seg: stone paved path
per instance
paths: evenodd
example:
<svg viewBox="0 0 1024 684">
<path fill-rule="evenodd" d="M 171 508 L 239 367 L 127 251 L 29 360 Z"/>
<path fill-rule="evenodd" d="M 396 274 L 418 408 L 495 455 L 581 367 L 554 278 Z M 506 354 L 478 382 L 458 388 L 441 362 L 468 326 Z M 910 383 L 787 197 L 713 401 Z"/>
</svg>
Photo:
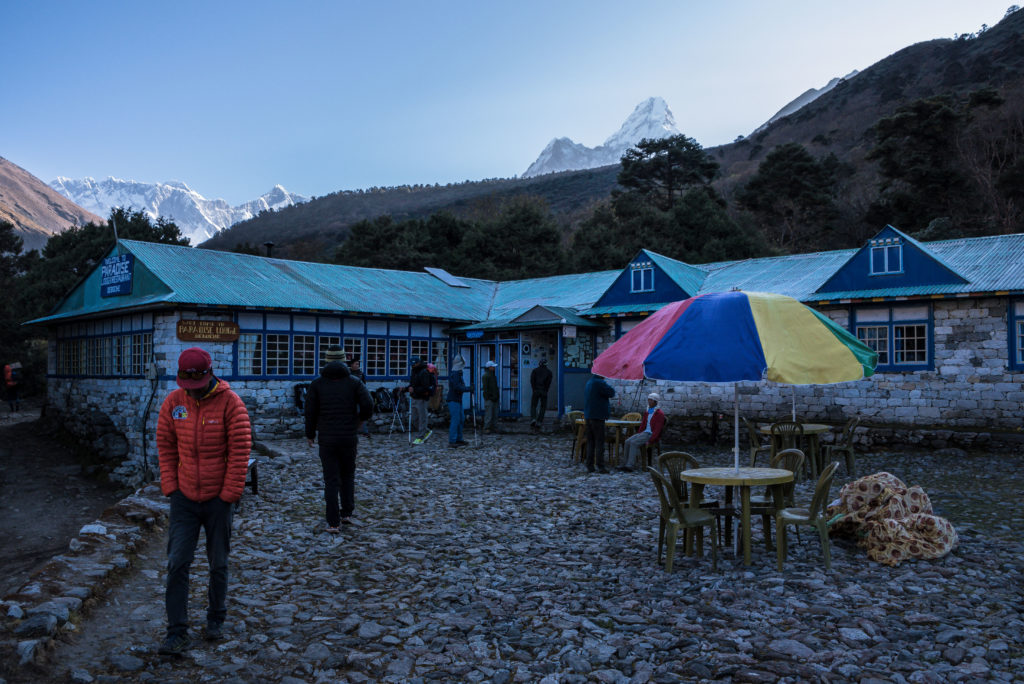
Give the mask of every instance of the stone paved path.
<svg viewBox="0 0 1024 684">
<path fill-rule="evenodd" d="M 568 460 L 567 436 L 489 436 L 481 447 L 447 450 L 442 434 L 420 448 L 378 436 L 360 444 L 356 523 L 337 537 L 322 532 L 322 482 L 315 452 L 299 440 L 271 444 L 277 455 L 261 464 L 261 497 L 245 499 L 235 523 L 227 641 L 212 645 L 201 642 L 182 659 L 165 659 L 154 653 L 163 632 L 163 539 L 156 539 L 137 559 L 137 570 L 71 633 L 50 657 L 52 681 L 220 682 L 459 682 L 896 681 L 1023 681 L 1024 603 L 1020 456 L 957 454 L 862 455 L 861 473 L 889 470 L 909 484 L 923 484 L 938 512 L 951 518 L 961 535 L 961 547 L 944 559 L 889 568 L 869 562 L 858 548 L 833 542 L 833 573 L 823 572 L 819 542 L 805 531 L 780 574 L 755 525 L 754 563 L 749 569 L 729 555 L 713 573 L 709 558 L 679 558 L 671 575 L 655 564 L 656 505 L 650 479 L 640 474 L 589 475 Z M 198 629 L 205 613 L 205 557 L 201 546 L 194 569 L 191 614 Z M 702 465 L 727 465 L 732 454 L 699 452 Z M 796 498 L 809 501 L 810 485 L 800 484 Z M 846 479 L 841 468 L 832 496 Z"/>
</svg>

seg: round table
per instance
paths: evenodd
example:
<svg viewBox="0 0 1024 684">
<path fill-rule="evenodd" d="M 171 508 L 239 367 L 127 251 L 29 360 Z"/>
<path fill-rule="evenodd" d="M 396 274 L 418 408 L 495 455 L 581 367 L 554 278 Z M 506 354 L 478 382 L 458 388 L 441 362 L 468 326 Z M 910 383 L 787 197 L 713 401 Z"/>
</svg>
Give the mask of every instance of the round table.
<svg viewBox="0 0 1024 684">
<path fill-rule="evenodd" d="M 691 508 L 698 508 L 703 496 L 703 489 L 705 485 L 739 486 L 741 502 L 741 533 L 743 541 L 743 560 L 745 565 L 751 565 L 750 520 L 750 487 L 758 485 L 770 486 L 776 508 L 783 506 L 783 494 L 781 485 L 793 481 L 794 473 L 786 469 L 741 467 L 737 469 L 732 467 L 707 467 L 687 470 L 680 473 L 680 479 L 691 483 L 689 504 Z"/>
<path fill-rule="evenodd" d="M 608 461 L 608 465 L 614 465 L 618 463 L 621 452 L 620 435 L 627 430 L 631 428 L 635 430 L 641 425 L 641 421 L 617 419 L 608 419 L 604 421 L 606 429 L 611 428 L 615 430 L 615 441 L 613 449 Z M 577 419 L 576 423 L 578 430 L 576 442 L 576 453 L 574 453 L 574 461 L 581 461 L 585 460 L 585 454 L 580 453 L 586 423 L 586 419 Z"/>
<path fill-rule="evenodd" d="M 830 425 L 809 423 L 801 423 L 803 430 L 803 435 L 806 439 L 806 444 L 807 448 L 804 450 L 808 460 L 808 465 L 813 477 L 817 477 L 821 470 L 820 453 L 820 435 L 830 431 L 832 429 Z M 759 428 L 761 434 L 772 436 L 771 428 L 770 424 Z M 778 446 L 774 444 L 774 436 L 773 438 L 773 454 L 778 451 Z"/>
</svg>

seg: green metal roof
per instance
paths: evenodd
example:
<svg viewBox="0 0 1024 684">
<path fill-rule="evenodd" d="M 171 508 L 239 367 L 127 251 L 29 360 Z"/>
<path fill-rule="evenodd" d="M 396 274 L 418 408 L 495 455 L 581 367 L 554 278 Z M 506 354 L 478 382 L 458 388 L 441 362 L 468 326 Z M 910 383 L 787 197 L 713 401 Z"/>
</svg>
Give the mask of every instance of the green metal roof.
<svg viewBox="0 0 1024 684">
<path fill-rule="evenodd" d="M 546 319 L 518 320 L 518 316 L 507 319 L 493 319 L 461 327 L 454 329 L 458 331 L 483 330 L 513 330 L 543 328 L 549 328 L 554 326 L 569 325 L 585 328 L 603 328 L 603 324 L 583 318 L 575 312 L 568 308 L 543 306 L 556 316 Z"/>
<path fill-rule="evenodd" d="M 696 294 L 700 289 L 707 275 L 707 271 L 700 267 L 691 265 L 656 253 L 647 249 L 643 250 L 660 269 L 686 292 Z"/>
<path fill-rule="evenodd" d="M 135 255 L 137 272 L 147 274 L 145 282 L 134 282 L 132 295 L 100 299 L 99 294 L 99 267 L 48 316 L 31 322 L 37 323 L 163 303 L 174 304 L 337 311 L 410 317 L 427 317 L 460 321 L 486 320 L 489 305 L 494 295 L 496 282 L 463 278 L 468 287 L 451 287 L 432 274 L 301 262 L 155 243 L 121 240 L 119 250 Z"/>
<path fill-rule="evenodd" d="M 114 311 L 181 305 L 298 309 L 441 319 L 455 322 L 486 323 L 488 328 L 507 326 L 532 307 L 559 308 L 587 316 L 644 313 L 661 308 L 661 303 L 590 308 L 623 271 L 615 270 L 501 282 L 461 277 L 467 287 L 453 287 L 427 272 L 412 272 L 300 262 L 161 244 L 122 240 L 111 254 L 128 252 L 136 256 L 132 294 L 104 299 L 99 296 L 100 269 L 98 265 L 49 315 L 29 323 L 44 323 L 103 314 Z M 736 289 L 781 293 L 809 303 L 854 299 L 943 296 L 1024 291 L 1024 233 L 917 243 L 969 282 L 962 284 L 929 285 L 815 294 L 816 290 L 859 250 L 853 249 L 713 263 L 695 267 L 649 252 L 652 259 L 684 288 L 699 283 L 698 294 Z"/>
<path fill-rule="evenodd" d="M 476 320 L 495 319 L 514 319 L 534 306 L 559 307 L 580 311 L 589 308 L 604 292 L 622 271 L 618 270 L 556 276 L 498 283 L 496 293 L 488 315 Z"/>
</svg>

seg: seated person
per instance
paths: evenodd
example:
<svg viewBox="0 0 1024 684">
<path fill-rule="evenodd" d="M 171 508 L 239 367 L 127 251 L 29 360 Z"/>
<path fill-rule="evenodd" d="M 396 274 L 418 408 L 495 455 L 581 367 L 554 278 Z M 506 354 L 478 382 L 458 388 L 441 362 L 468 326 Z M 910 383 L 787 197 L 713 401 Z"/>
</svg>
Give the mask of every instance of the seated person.
<svg viewBox="0 0 1024 684">
<path fill-rule="evenodd" d="M 648 397 L 648 412 L 643 416 L 639 432 L 625 440 L 623 464 L 618 469 L 624 472 L 631 472 L 637 467 L 639 453 L 642 446 L 656 444 L 660 439 L 662 430 L 666 421 L 664 414 L 658 406 L 660 395 L 652 392 Z"/>
</svg>

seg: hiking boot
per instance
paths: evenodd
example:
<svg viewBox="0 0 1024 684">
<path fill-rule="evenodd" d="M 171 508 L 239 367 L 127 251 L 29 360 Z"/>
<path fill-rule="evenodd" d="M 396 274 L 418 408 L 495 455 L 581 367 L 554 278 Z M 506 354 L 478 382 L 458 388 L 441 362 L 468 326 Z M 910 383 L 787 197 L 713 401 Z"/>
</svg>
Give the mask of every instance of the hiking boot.
<svg viewBox="0 0 1024 684">
<path fill-rule="evenodd" d="M 192 642 L 187 634 L 180 634 L 178 635 L 168 635 L 161 644 L 158 652 L 162 655 L 180 656 L 192 646 Z"/>
<path fill-rule="evenodd" d="M 223 623 L 219 622 L 208 623 L 204 631 L 203 635 L 206 641 L 218 641 L 224 639 L 223 627 Z"/>
</svg>

